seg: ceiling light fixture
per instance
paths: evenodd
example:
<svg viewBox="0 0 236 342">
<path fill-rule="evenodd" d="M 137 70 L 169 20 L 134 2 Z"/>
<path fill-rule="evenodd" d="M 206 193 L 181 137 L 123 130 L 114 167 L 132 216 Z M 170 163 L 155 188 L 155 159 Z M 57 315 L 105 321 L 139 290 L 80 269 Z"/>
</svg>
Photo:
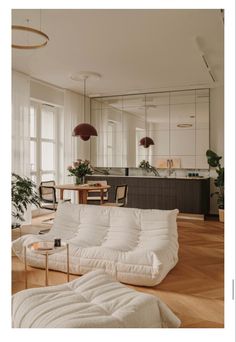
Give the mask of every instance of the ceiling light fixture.
<svg viewBox="0 0 236 342">
<path fill-rule="evenodd" d="M 26 38 L 26 44 L 14 43 L 12 43 L 12 48 L 19 49 L 37 49 L 46 46 L 49 40 L 49 39 L 48 35 L 44 33 L 41 29 L 41 9 L 40 12 L 40 29 L 38 30 L 34 28 L 27 26 L 16 25 L 12 25 L 12 33 L 15 31 L 25 32 L 27 33 Z M 29 35 L 33 36 L 32 37 L 36 35 L 37 36 L 39 37 L 44 40 L 41 43 L 37 44 L 30 44 L 29 41 Z M 29 24 L 29 19 L 27 19 L 27 24 Z"/>
<path fill-rule="evenodd" d="M 204 63 L 205 67 L 207 70 L 213 82 L 216 82 L 216 80 L 214 76 L 210 66 L 206 58 L 205 53 L 202 48 L 201 45 L 202 45 L 201 42 L 201 38 L 197 36 L 195 37 L 194 38 L 195 44 L 199 54 L 200 54 L 201 57 Z"/>
<path fill-rule="evenodd" d="M 89 140 L 91 136 L 98 136 L 97 131 L 93 126 L 88 123 L 79 123 L 74 129 L 72 133 L 73 136 L 80 136 L 80 138 L 84 141 L 85 141 Z M 86 109 L 86 82 L 88 78 L 92 77 L 98 79 L 101 77 L 99 74 L 88 72 L 83 72 L 71 77 L 71 79 L 75 80 L 76 81 L 83 81 L 84 85 L 83 100 L 83 107 L 84 119 L 85 121 Z"/>
<path fill-rule="evenodd" d="M 148 137 L 147 134 L 147 111 L 146 98 L 146 94 L 145 96 L 145 132 L 146 136 L 140 140 L 139 145 L 145 147 L 143 148 L 147 148 L 151 145 L 154 145 L 154 140 L 153 142 L 152 138 Z"/>
<path fill-rule="evenodd" d="M 177 124 L 177 127 L 182 128 L 188 128 L 194 126 L 192 124 L 184 123 L 182 124 Z"/>
</svg>

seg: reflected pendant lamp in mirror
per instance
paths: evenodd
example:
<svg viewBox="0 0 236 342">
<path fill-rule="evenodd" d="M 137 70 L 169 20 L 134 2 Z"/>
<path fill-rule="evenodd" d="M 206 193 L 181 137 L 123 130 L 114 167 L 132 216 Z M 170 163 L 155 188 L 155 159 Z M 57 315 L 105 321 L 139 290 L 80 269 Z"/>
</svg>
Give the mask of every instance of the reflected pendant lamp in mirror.
<svg viewBox="0 0 236 342">
<path fill-rule="evenodd" d="M 85 141 L 89 140 L 91 136 L 98 136 L 97 131 L 91 124 L 87 123 L 79 123 L 74 129 L 72 133 L 72 136 L 78 136 L 84 141 Z M 84 72 L 75 77 L 71 77 L 72 79 L 77 81 L 79 80 L 83 80 L 84 84 L 84 94 L 83 103 L 84 111 L 83 109 L 84 114 L 84 118 L 85 118 L 86 108 L 86 82 L 89 77 L 94 77 L 98 78 L 101 76 L 98 74 L 88 72 Z"/>
<path fill-rule="evenodd" d="M 154 141 L 149 137 L 145 137 L 141 139 L 140 142 L 140 146 L 144 146 L 142 147 L 147 148 L 151 145 L 154 145 Z"/>
<path fill-rule="evenodd" d="M 150 145 L 154 145 L 154 142 L 152 138 L 148 137 L 149 136 L 146 136 L 144 137 L 140 140 L 139 145 L 144 147 L 145 148 L 149 148 Z M 146 95 L 145 98 L 145 129 L 146 135 L 147 135 L 147 110 L 146 99 Z"/>
</svg>

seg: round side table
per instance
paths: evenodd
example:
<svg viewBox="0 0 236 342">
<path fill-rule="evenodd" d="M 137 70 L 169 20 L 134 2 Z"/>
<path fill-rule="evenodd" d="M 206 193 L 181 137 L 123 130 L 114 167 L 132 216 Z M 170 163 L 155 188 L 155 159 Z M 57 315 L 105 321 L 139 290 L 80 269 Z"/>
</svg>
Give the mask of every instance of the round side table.
<svg viewBox="0 0 236 342">
<path fill-rule="evenodd" d="M 61 242 L 61 246 L 59 247 L 55 247 L 54 245 L 54 241 L 41 241 L 39 242 L 34 242 L 24 247 L 24 253 L 25 273 L 25 287 L 26 289 L 28 285 L 27 272 L 27 250 L 29 250 L 34 253 L 38 254 L 45 255 L 45 286 L 48 286 L 48 256 L 62 251 L 66 249 L 67 253 L 67 282 L 69 282 L 69 244 L 64 242 Z"/>
</svg>

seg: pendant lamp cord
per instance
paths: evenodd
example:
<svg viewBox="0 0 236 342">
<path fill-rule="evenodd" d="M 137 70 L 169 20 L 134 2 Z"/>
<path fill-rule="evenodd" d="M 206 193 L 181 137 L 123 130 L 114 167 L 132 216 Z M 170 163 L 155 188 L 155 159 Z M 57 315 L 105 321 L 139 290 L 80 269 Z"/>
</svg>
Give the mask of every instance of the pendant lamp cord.
<svg viewBox="0 0 236 342">
<path fill-rule="evenodd" d="M 84 104 L 83 102 L 84 107 L 83 105 L 84 109 L 83 107 L 84 117 L 84 123 L 85 121 L 85 117 L 86 103 L 86 80 L 88 79 L 84 78 L 84 102 L 83 100 Z"/>
<path fill-rule="evenodd" d="M 145 97 L 145 142 L 146 144 L 147 130 L 147 115 L 146 100 L 146 94 Z"/>
<path fill-rule="evenodd" d="M 26 40 L 28 46 L 29 44 L 29 35 L 27 31 Z M 28 29 L 29 27 L 29 19 L 26 19 L 27 25 Z"/>
</svg>

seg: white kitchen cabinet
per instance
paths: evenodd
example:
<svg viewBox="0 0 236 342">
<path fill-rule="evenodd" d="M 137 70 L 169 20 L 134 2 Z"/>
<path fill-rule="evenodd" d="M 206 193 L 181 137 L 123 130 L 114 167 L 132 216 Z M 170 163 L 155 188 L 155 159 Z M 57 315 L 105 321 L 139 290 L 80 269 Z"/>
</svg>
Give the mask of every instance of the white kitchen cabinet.
<svg viewBox="0 0 236 342">
<path fill-rule="evenodd" d="M 186 155 L 194 156 L 195 154 L 195 130 L 187 130 L 181 129 L 183 130 L 171 130 L 170 133 L 170 155 L 177 155 L 188 156 Z"/>
</svg>

